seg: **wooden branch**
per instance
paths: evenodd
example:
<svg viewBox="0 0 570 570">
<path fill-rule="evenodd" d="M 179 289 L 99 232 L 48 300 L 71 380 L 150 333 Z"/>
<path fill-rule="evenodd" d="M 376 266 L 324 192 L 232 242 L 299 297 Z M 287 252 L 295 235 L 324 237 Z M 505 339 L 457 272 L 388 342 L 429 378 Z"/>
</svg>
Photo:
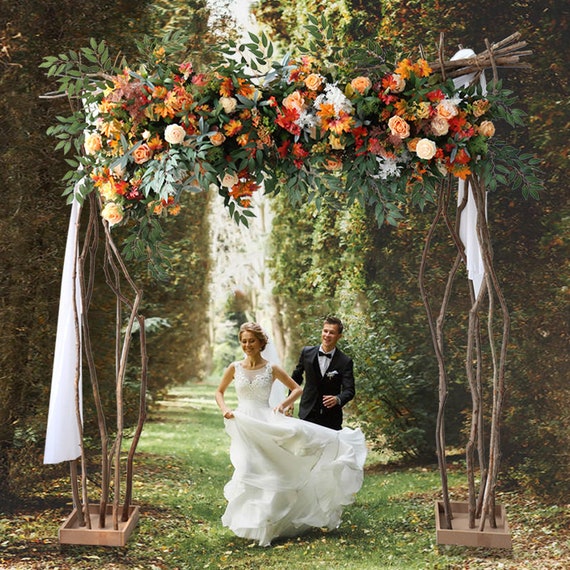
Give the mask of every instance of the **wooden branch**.
<svg viewBox="0 0 570 570">
<path fill-rule="evenodd" d="M 533 51 L 524 49 L 528 43 L 524 41 L 519 41 L 521 34 L 517 32 L 497 43 L 491 44 L 485 39 L 487 49 L 480 53 L 468 58 L 449 60 L 445 60 L 443 56 L 443 34 L 441 35 L 438 50 L 438 59 L 429 63 L 431 68 L 440 72 L 443 79 L 458 77 L 462 75 L 479 74 L 488 69 L 493 69 L 494 77 L 498 68 L 523 68 L 527 69 L 531 67 L 527 62 L 522 62 L 521 58 L 531 55 Z"/>
<path fill-rule="evenodd" d="M 427 234 L 421 259 L 418 279 L 420 291 L 425 308 L 435 353 L 438 365 L 439 377 L 438 387 L 439 399 L 438 411 L 436 421 L 436 450 L 441 481 L 445 528 L 452 529 L 452 515 L 449 495 L 445 445 L 445 408 L 448 395 L 448 382 L 444 356 L 444 347 L 441 343 L 440 328 L 435 321 L 425 283 L 425 274 L 430 247 L 438 224 L 444 212 L 445 197 L 446 193 L 442 187 L 442 191 L 438 193 L 438 207 Z M 450 185 L 449 178 L 441 184 Z"/>
<path fill-rule="evenodd" d="M 122 520 L 124 522 L 128 520 L 132 494 L 133 465 L 134 457 L 146 418 L 146 399 L 148 372 L 148 357 L 146 347 L 146 339 L 145 320 L 143 316 L 139 314 L 138 318 L 139 328 L 139 339 L 141 362 L 141 382 L 139 392 L 139 414 L 137 424 L 131 445 L 128 453 L 126 469 L 125 498 L 123 507 Z"/>
</svg>

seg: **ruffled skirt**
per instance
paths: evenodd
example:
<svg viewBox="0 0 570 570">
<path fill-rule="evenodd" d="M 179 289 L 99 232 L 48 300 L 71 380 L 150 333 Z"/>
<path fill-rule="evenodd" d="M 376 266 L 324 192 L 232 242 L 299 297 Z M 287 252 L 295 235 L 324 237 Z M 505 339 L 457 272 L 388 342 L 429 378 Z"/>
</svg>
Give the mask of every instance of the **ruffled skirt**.
<svg viewBox="0 0 570 570">
<path fill-rule="evenodd" d="M 365 437 L 359 429 L 343 428 L 340 432 L 276 413 L 267 407 L 253 403 L 237 408 L 234 419 L 225 420 L 226 430 L 231 438 L 230 457 L 235 470 L 232 478 L 223 490 L 228 503 L 221 522 L 239 537 L 255 540 L 262 546 L 268 546 L 275 537 L 297 536 L 312 527 L 334 529 L 340 525 L 343 507 L 352 503 L 363 482 L 363 468 L 366 455 Z"/>
</svg>

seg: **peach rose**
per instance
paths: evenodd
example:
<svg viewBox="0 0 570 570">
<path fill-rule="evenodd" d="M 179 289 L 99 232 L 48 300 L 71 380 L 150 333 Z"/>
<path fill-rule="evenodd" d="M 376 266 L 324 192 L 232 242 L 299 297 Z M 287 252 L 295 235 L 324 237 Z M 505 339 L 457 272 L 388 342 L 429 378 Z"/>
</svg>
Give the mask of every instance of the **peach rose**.
<svg viewBox="0 0 570 570">
<path fill-rule="evenodd" d="M 495 133 L 495 127 L 492 121 L 486 120 L 479 125 L 478 132 L 483 136 L 488 138 L 492 137 Z"/>
<path fill-rule="evenodd" d="M 416 152 L 417 156 L 421 159 L 428 160 L 432 158 L 436 154 L 437 148 L 435 142 L 429 139 L 424 138 L 419 140 L 416 146 Z"/>
<path fill-rule="evenodd" d="M 180 125 L 176 124 L 172 124 L 167 126 L 164 132 L 164 138 L 168 143 L 173 144 L 178 144 L 182 143 L 186 135 L 186 130 Z"/>
<path fill-rule="evenodd" d="M 143 143 L 134 150 L 132 154 L 135 164 L 142 164 L 148 161 L 152 156 L 152 152 L 149 146 L 145 143 Z"/>
<path fill-rule="evenodd" d="M 102 141 L 101 136 L 97 133 L 90 133 L 85 137 L 84 148 L 87 155 L 92 155 L 101 150 L 102 146 Z"/>
<path fill-rule="evenodd" d="M 296 110 L 300 112 L 304 109 L 305 105 L 305 101 L 300 92 L 295 90 L 294 92 L 287 96 L 283 101 L 283 106 L 288 109 L 292 109 Z"/>
<path fill-rule="evenodd" d="M 229 173 L 226 173 L 221 181 L 221 185 L 224 187 L 231 188 L 236 185 L 239 181 L 237 174 L 227 172 Z"/>
<path fill-rule="evenodd" d="M 396 93 L 400 93 L 404 91 L 406 85 L 406 81 L 405 80 L 401 75 L 395 73 L 393 74 L 392 75 L 392 79 L 394 84 L 391 89 L 391 92 Z"/>
<path fill-rule="evenodd" d="M 448 99 L 444 99 L 437 105 L 436 110 L 437 115 L 448 120 L 454 117 L 458 114 L 458 109 L 455 103 Z"/>
<path fill-rule="evenodd" d="M 353 89 L 362 95 L 370 89 L 372 85 L 371 81 L 368 77 L 360 76 L 353 79 L 350 84 Z"/>
<path fill-rule="evenodd" d="M 392 116 L 388 122 L 388 126 L 390 130 L 392 135 L 399 137 L 400 139 L 404 139 L 410 136 L 410 126 L 402 117 L 398 116 Z"/>
<path fill-rule="evenodd" d="M 314 91 L 318 90 L 321 87 L 322 83 L 322 77 L 318 74 L 313 74 L 315 73 L 308 75 L 305 79 L 305 85 L 309 90 Z"/>
<path fill-rule="evenodd" d="M 108 202 L 104 207 L 101 213 L 102 218 L 108 222 L 110 226 L 112 226 L 122 221 L 124 214 L 123 209 L 121 205 L 113 202 Z"/>
<path fill-rule="evenodd" d="M 236 98 L 230 97 L 220 97 L 220 103 L 222 107 L 227 114 L 230 114 L 236 110 L 238 102 Z"/>
<path fill-rule="evenodd" d="M 218 146 L 222 145 L 226 138 L 224 134 L 222 132 L 218 131 L 209 136 L 210 141 L 214 146 Z"/>
<path fill-rule="evenodd" d="M 447 134 L 449 130 L 449 125 L 448 120 L 440 116 L 436 115 L 433 119 L 430 126 L 431 132 L 436 136 L 442 136 Z"/>
</svg>

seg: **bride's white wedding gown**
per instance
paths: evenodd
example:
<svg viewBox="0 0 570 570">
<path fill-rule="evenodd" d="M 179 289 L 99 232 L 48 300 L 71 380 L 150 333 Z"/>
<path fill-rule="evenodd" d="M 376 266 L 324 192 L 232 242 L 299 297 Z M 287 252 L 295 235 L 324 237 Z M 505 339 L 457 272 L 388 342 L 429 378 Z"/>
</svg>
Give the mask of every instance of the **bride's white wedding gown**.
<svg viewBox="0 0 570 570">
<path fill-rule="evenodd" d="M 233 419 L 225 419 L 226 432 L 231 436 L 230 457 L 235 470 L 232 478 L 225 487 L 224 492 L 228 505 L 221 521 L 238 536 L 258 541 L 261 546 L 268 546 L 275 537 L 295 536 L 312 527 L 334 529 L 340 525 L 343 507 L 352 503 L 363 482 L 363 467 L 366 456 L 365 438 L 361 431 L 347 428 L 337 431 L 274 412 L 268 403 L 273 381 L 273 373 L 270 363 L 257 370 L 246 370 L 236 361 L 234 381 L 239 403 Z"/>
</svg>

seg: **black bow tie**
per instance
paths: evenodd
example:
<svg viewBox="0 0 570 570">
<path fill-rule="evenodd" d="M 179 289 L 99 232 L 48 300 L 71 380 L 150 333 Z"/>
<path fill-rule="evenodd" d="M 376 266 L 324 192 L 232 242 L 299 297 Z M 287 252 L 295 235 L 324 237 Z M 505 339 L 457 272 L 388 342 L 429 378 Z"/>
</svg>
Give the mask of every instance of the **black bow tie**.
<svg viewBox="0 0 570 570">
<path fill-rule="evenodd" d="M 319 351 L 318 353 L 319 357 L 322 356 L 323 356 L 330 359 L 331 357 L 332 359 L 332 353 L 326 353 L 322 351 Z"/>
</svg>

